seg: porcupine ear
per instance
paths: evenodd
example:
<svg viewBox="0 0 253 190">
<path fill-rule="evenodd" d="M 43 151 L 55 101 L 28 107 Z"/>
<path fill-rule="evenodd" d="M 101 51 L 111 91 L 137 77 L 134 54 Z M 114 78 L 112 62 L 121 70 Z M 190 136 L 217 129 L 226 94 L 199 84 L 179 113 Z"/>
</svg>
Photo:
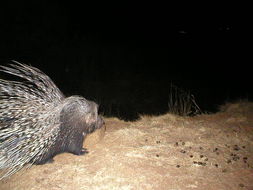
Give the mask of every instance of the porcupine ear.
<svg viewBox="0 0 253 190">
<path fill-rule="evenodd" d="M 61 101 L 64 97 L 64 96 L 57 86 L 54 83 L 47 75 L 40 70 L 34 67 L 12 60 L 13 64 L 9 64 L 9 66 L 0 66 L 0 71 L 13 75 L 23 78 L 35 85 L 38 90 L 42 93 L 43 93 L 43 99 L 49 102 Z"/>
</svg>

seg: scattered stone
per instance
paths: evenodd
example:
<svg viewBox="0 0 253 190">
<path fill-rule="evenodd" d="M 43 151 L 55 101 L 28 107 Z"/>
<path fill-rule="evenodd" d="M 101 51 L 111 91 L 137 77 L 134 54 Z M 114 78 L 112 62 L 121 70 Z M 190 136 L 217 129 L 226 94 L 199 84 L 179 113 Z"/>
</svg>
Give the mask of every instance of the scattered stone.
<svg viewBox="0 0 253 190">
<path fill-rule="evenodd" d="M 160 141 L 156 141 L 157 144 L 162 143 Z"/>
<path fill-rule="evenodd" d="M 179 145 L 177 141 L 175 144 L 175 146 L 178 146 Z"/>
<path fill-rule="evenodd" d="M 182 153 L 186 153 L 186 151 L 184 150 L 179 151 Z"/>
<path fill-rule="evenodd" d="M 214 166 L 218 168 L 218 164 L 214 164 L 216 165 Z"/>
<path fill-rule="evenodd" d="M 247 157 L 243 157 L 244 164 L 245 163 L 247 163 L 247 159 L 249 159 Z"/>
<path fill-rule="evenodd" d="M 206 166 L 206 163 L 204 162 L 198 162 L 198 165 Z"/>
<path fill-rule="evenodd" d="M 240 182 L 239 187 L 243 188 L 244 186 L 245 185 L 241 183 Z"/>
<path fill-rule="evenodd" d="M 227 172 L 227 169 L 222 169 L 223 174 L 224 173 Z"/>
<path fill-rule="evenodd" d="M 206 166 L 206 163 L 205 162 L 201 162 L 193 161 L 193 164 L 201 165 L 202 166 Z"/>
<path fill-rule="evenodd" d="M 156 154 L 156 157 L 159 157 L 159 154 Z"/>
<path fill-rule="evenodd" d="M 232 160 L 235 161 L 239 160 L 241 158 L 236 154 L 231 153 Z"/>
<path fill-rule="evenodd" d="M 238 145 L 234 145 L 234 149 L 232 150 L 239 151 L 240 149 Z"/>
<path fill-rule="evenodd" d="M 190 155 L 191 158 L 193 158 L 193 155 Z"/>
<path fill-rule="evenodd" d="M 182 145 L 185 145 L 185 142 L 182 142 Z"/>
<path fill-rule="evenodd" d="M 178 168 L 180 168 L 180 165 L 175 166 Z"/>
<path fill-rule="evenodd" d="M 200 158 L 203 158 L 205 156 L 201 155 L 200 154 Z"/>
</svg>

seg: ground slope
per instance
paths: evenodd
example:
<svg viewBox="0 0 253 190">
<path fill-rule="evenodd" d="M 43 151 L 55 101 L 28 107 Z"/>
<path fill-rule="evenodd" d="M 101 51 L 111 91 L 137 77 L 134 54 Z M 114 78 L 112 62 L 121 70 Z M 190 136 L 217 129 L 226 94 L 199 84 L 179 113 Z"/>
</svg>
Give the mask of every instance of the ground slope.
<svg viewBox="0 0 253 190">
<path fill-rule="evenodd" d="M 216 189 L 223 190 L 238 190 L 242 189 L 253 190 L 253 104 L 248 102 L 238 102 L 240 103 L 228 104 L 222 107 L 221 112 L 214 114 L 208 114 L 191 117 L 181 117 L 169 114 L 156 117 L 148 116 L 144 116 L 136 122 L 124 122 L 114 118 L 110 118 L 106 119 L 106 132 L 101 130 L 91 136 L 86 143 L 90 151 L 86 156 L 77 156 L 69 154 L 62 154 L 55 157 L 55 162 L 51 164 L 36 166 L 15 175 L 10 178 L 0 182 L 0 190 L 18 189 L 49 190 L 77 190 L 81 189 L 98 190 L 102 189 L 109 190 L 128 190 L 132 189 L 149 190 L 153 189 L 162 190 L 186 190 L 190 189 L 201 190 L 212 190 Z M 100 139 L 104 135 L 104 139 Z"/>
</svg>

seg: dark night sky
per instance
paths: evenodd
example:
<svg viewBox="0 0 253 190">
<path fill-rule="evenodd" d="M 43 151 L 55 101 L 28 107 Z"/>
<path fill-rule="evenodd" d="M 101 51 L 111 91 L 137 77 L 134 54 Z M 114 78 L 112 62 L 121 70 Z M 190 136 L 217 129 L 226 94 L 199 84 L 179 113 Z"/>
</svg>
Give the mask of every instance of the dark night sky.
<svg viewBox="0 0 253 190">
<path fill-rule="evenodd" d="M 118 92 L 123 88 L 126 96 L 132 93 L 132 89 L 121 85 L 115 87 L 118 91 L 108 93 L 112 90 L 106 85 L 119 81 L 131 84 L 145 84 L 149 82 L 161 88 L 172 82 L 178 86 L 191 91 L 203 102 L 203 107 L 207 109 L 209 104 L 217 104 L 228 99 L 248 97 L 252 99 L 251 71 L 248 64 L 253 60 L 249 57 L 250 49 L 249 31 L 247 23 L 240 11 L 242 11 L 238 5 L 224 4 L 180 4 L 176 5 L 154 4 L 99 4 L 86 3 L 82 4 L 62 2 L 48 3 L 41 1 L 25 4 L 20 2 L 7 5 L 1 7 L 0 55 L 1 65 L 13 59 L 38 67 L 48 74 L 66 94 L 78 93 L 92 99 L 101 99 L 100 103 L 103 104 L 103 94 L 107 97 L 106 103 L 118 96 Z M 93 86 L 89 83 L 97 83 Z M 102 86 L 102 90 L 96 90 Z M 151 91 L 157 91 L 153 87 Z"/>
</svg>

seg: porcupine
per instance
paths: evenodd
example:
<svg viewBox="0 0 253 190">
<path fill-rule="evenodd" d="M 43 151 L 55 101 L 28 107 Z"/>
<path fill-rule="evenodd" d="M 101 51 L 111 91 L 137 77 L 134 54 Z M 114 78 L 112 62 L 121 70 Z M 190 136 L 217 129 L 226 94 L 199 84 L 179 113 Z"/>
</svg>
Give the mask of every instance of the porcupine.
<svg viewBox="0 0 253 190">
<path fill-rule="evenodd" d="M 81 155 L 89 152 L 82 146 L 86 135 L 103 126 L 104 122 L 102 118 L 98 113 L 98 106 L 95 102 L 87 100 L 85 98 L 78 96 L 65 97 L 63 94 L 49 77 L 37 68 L 14 61 L 8 66 L 1 66 L 0 71 L 22 78 L 25 81 L 13 81 L 0 79 L 0 171 L 0 179 L 7 177 L 15 173 L 24 167 L 28 167 L 34 164 L 43 164 L 52 160 L 55 155 L 64 152 L 69 152 L 77 155 Z"/>
</svg>

